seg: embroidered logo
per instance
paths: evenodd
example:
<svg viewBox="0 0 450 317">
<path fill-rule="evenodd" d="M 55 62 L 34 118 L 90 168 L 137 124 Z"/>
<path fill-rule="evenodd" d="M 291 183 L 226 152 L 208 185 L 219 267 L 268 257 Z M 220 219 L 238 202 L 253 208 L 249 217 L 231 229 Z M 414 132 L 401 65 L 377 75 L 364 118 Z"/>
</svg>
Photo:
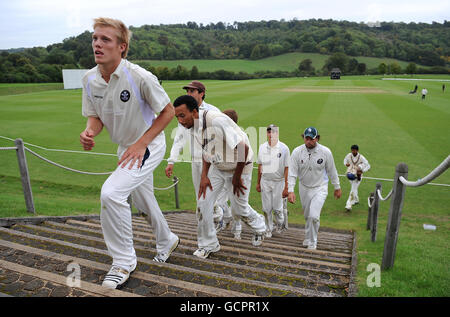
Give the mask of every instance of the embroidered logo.
<svg viewBox="0 0 450 317">
<path fill-rule="evenodd" d="M 323 158 L 322 160 L 321 158 L 317 160 L 317 162 L 318 164 L 322 164 L 323 162 Z"/>
<path fill-rule="evenodd" d="M 277 157 L 280 158 L 282 154 L 280 153 L 278 153 Z"/>
<path fill-rule="evenodd" d="M 120 97 L 121 101 L 126 102 L 130 99 L 130 95 L 131 96 L 129 91 L 128 90 L 124 90 L 120 93 Z"/>
</svg>

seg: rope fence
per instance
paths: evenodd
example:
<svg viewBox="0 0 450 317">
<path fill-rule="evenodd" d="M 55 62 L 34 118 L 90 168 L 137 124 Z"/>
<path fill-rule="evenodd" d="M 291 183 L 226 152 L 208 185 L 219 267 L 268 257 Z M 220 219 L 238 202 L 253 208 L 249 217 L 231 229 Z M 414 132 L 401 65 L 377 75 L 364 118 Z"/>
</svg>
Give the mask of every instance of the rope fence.
<svg viewBox="0 0 450 317">
<path fill-rule="evenodd" d="M 16 147 L 0 147 L 0 150 L 16 150 L 21 177 L 22 184 L 27 211 L 34 214 L 35 210 L 34 202 L 31 188 L 27 162 L 26 160 L 25 151 L 26 151 L 45 162 L 60 168 L 73 172 L 86 175 L 109 175 L 114 172 L 88 172 L 75 169 L 62 165 L 46 158 L 30 149 L 23 144 L 25 144 L 21 138 L 14 140 Z M 175 196 L 176 208 L 179 209 L 178 190 L 178 184 L 181 180 L 174 175 L 173 184 L 163 188 L 153 187 L 156 190 L 168 190 L 175 187 Z M 45 148 L 31 144 L 31 146 L 35 146 L 47 150 L 52 150 L 62 152 L 75 152 L 84 153 L 80 151 L 73 151 L 50 149 Z M 0 136 L 2 138 L 12 140 L 12 139 Z M 108 155 L 104 153 L 96 153 L 102 155 Z M 130 207 L 131 209 L 131 200 L 129 196 Z"/>
<path fill-rule="evenodd" d="M 442 163 L 437 166 L 434 170 L 424 177 L 416 181 L 408 181 L 408 165 L 404 163 L 399 163 L 396 168 L 393 187 L 389 193 L 384 199 L 382 196 L 382 184 L 377 182 L 375 190 L 368 198 L 368 211 L 367 230 L 371 230 L 371 237 L 372 243 L 376 241 L 379 201 L 386 201 L 391 198 L 385 241 L 381 268 L 384 270 L 394 267 L 395 255 L 402 210 L 405 194 L 406 187 L 417 187 L 425 185 L 445 172 L 450 166 L 450 154 Z"/>
</svg>

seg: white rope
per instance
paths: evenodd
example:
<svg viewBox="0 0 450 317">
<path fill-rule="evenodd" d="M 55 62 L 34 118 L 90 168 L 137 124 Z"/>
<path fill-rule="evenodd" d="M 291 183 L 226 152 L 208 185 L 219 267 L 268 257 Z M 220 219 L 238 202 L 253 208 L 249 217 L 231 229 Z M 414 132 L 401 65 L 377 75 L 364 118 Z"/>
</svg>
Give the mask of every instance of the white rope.
<svg viewBox="0 0 450 317">
<path fill-rule="evenodd" d="M 391 196 L 393 192 L 393 189 L 391 189 L 391 190 L 385 198 L 384 199 L 381 195 L 381 191 L 379 190 L 377 190 L 377 194 L 380 200 L 384 201 L 388 200 Z"/>
<path fill-rule="evenodd" d="M 23 144 L 41 149 L 47 151 L 61 152 L 82 154 L 112 156 L 116 157 L 116 154 L 96 152 L 85 151 L 81 151 L 58 149 L 47 148 L 37 145 L 26 142 L 23 142 Z M 450 184 L 443 184 L 427 182 L 425 178 L 418 181 L 420 183 L 416 185 L 412 182 L 407 181 L 404 177 L 400 177 L 400 179 L 405 185 L 410 186 L 420 186 L 424 184 L 438 186 L 450 187 Z M 395 180 L 391 179 L 370 177 L 364 176 L 364 179 L 377 180 L 388 181 L 392 182 Z M 106 175 L 109 173 L 95 173 L 83 172 L 83 174 L 96 175 Z M 0 150 L 10 150 L 17 149 L 16 147 L 0 147 Z M 1 138 L 15 142 L 15 140 L 11 138 L 0 135 L 0 139 Z M 176 161 L 177 163 L 181 162 L 182 163 L 193 163 L 189 160 L 179 160 L 181 161 Z M 345 175 L 337 175 L 340 177 L 348 177 Z M 259 167 L 255 166 L 252 168 L 256 169 Z M 67 167 L 66 169 L 76 171 Z M 432 180 L 438 176 L 436 176 L 430 179 Z M 163 159 L 164 161 L 168 161 L 168 159 Z M 30 152 L 31 154 L 31 149 L 28 149 Z M 33 152 L 32 154 L 38 155 Z M 53 162 L 51 163 L 58 164 Z"/>
<path fill-rule="evenodd" d="M 23 148 L 40 159 L 45 161 L 46 162 L 61 168 L 74 172 L 82 174 L 93 175 L 109 175 L 113 173 L 111 172 L 107 172 L 99 173 L 82 171 L 67 167 L 52 161 L 46 158 L 45 158 L 26 147 Z M 173 184 L 167 187 L 163 188 L 154 187 L 155 190 L 167 190 L 172 188 L 178 184 L 180 180 L 179 177 L 176 182 Z"/>
<path fill-rule="evenodd" d="M 60 152 L 73 153 L 82 154 L 99 155 L 108 156 L 112 156 L 116 157 L 117 156 L 116 154 L 104 153 L 99 152 L 81 151 L 70 150 L 58 149 L 46 148 L 42 146 L 37 145 L 26 142 L 23 142 L 24 145 L 29 145 L 27 146 L 35 147 L 39 149 L 47 151 Z M 15 140 L 11 138 L 3 136 L 0 136 L 0 138 L 12 141 L 14 142 Z"/>
<path fill-rule="evenodd" d="M 177 178 L 177 181 L 171 185 L 167 187 L 163 188 L 160 188 L 154 187 L 154 189 L 159 190 L 167 190 L 172 188 L 178 184 L 180 180 L 181 179 Z"/>
<path fill-rule="evenodd" d="M 67 167 L 52 161 L 46 158 L 45 158 L 26 147 L 23 148 L 40 159 L 43 160 L 48 163 L 61 168 L 74 172 L 82 174 L 93 175 L 108 175 L 112 173 L 113 172 L 105 172 L 101 173 L 87 172 L 74 169 Z"/>
<path fill-rule="evenodd" d="M 370 202 L 370 195 L 368 198 L 368 207 L 371 208 L 372 206 L 372 204 Z"/>
<path fill-rule="evenodd" d="M 437 177 L 447 170 L 450 166 L 450 154 L 442 163 L 426 176 L 423 178 L 415 182 L 412 182 L 407 180 L 402 176 L 399 177 L 399 179 L 403 184 L 407 186 L 416 187 L 421 186 L 429 182 Z M 446 186 L 450 186 L 450 185 L 446 185 Z"/>
</svg>

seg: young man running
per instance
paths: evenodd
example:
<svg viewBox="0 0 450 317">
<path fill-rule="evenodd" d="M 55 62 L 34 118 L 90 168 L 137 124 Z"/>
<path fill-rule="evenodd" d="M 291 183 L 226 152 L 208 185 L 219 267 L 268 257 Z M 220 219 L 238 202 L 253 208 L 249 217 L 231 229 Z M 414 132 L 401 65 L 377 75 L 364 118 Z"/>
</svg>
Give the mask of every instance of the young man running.
<svg viewBox="0 0 450 317">
<path fill-rule="evenodd" d="M 136 267 L 137 259 L 133 244 L 132 220 L 127 198 L 131 193 L 133 202 L 138 209 L 148 215 L 156 237 L 156 252 L 155 261 L 165 262 L 179 243 L 179 238 L 171 232 L 154 196 L 153 181 L 153 172 L 162 160 L 166 149 L 164 129 L 174 117 L 174 110 L 169 98 L 154 75 L 140 67 L 126 60 L 131 33 L 121 21 L 108 18 L 96 18 L 93 25 L 92 46 L 97 66 L 87 72 L 83 79 L 82 115 L 88 118 L 86 128 L 80 135 L 80 141 L 85 150 L 91 150 L 95 145 L 94 138 L 106 127 L 113 142 L 118 144 L 118 166 L 103 184 L 101 192 L 101 224 L 104 237 L 108 250 L 113 259 L 111 270 L 107 274 L 102 285 L 108 288 L 116 288 L 124 283 Z"/>
</svg>

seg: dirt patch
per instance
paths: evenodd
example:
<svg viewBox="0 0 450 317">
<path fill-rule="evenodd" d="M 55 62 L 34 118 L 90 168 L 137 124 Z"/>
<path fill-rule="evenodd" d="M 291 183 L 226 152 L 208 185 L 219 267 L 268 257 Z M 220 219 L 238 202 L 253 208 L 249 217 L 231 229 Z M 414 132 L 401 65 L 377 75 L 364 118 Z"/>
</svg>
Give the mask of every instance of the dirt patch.
<svg viewBox="0 0 450 317">
<path fill-rule="evenodd" d="M 383 90 L 378 88 L 366 87 L 301 87 L 297 88 L 288 88 L 282 89 L 282 91 L 287 92 L 307 92 L 328 93 L 365 93 L 378 94 L 387 93 L 387 92 Z"/>
</svg>

